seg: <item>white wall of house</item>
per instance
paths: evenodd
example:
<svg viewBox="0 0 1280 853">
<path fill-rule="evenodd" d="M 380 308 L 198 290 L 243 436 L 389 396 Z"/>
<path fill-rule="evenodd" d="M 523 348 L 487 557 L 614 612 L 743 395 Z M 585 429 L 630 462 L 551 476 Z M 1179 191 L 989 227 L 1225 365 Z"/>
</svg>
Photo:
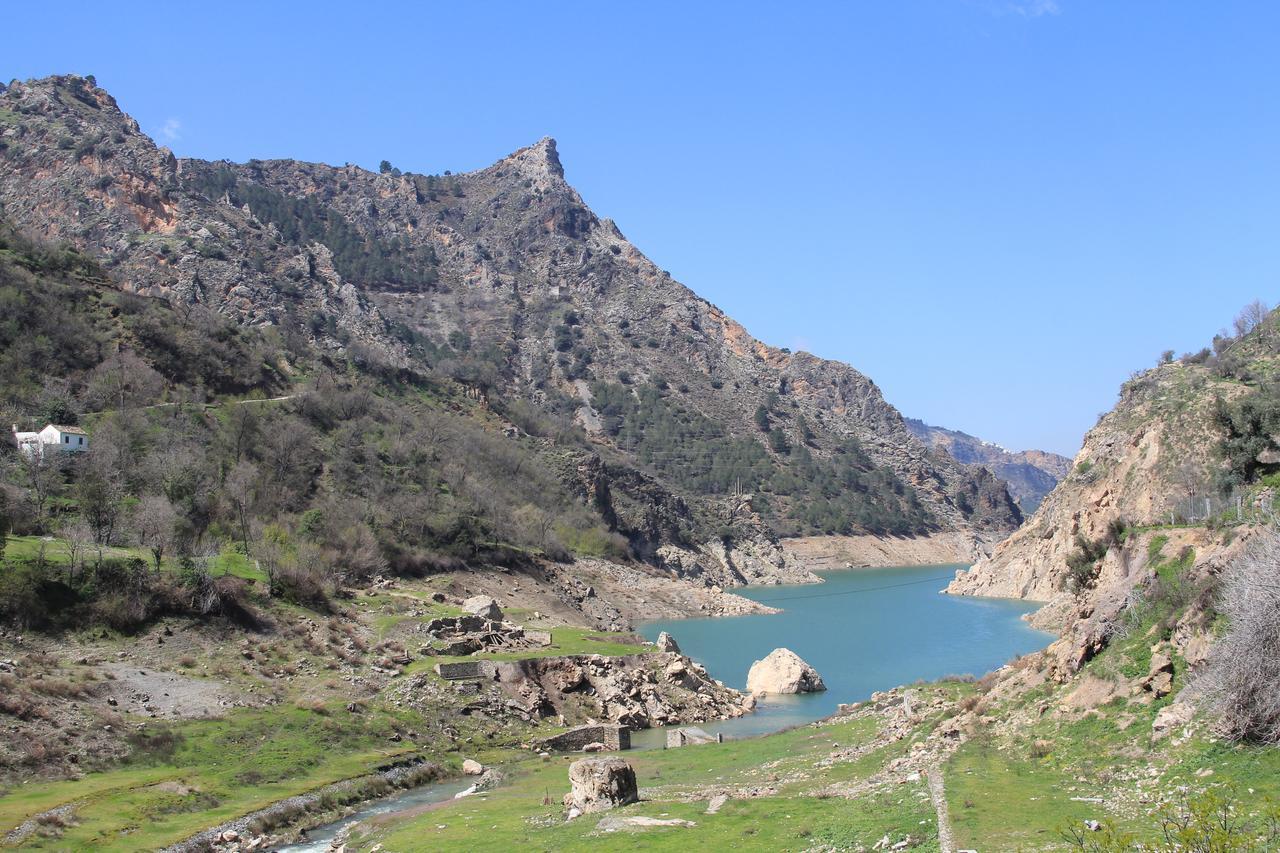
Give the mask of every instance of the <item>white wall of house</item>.
<svg viewBox="0 0 1280 853">
<path fill-rule="evenodd" d="M 21 452 L 29 457 L 43 454 L 47 450 L 57 450 L 67 452 L 81 452 L 89 450 L 89 438 L 83 431 L 66 429 L 50 424 L 38 432 L 27 432 L 13 431 L 15 444 Z"/>
</svg>

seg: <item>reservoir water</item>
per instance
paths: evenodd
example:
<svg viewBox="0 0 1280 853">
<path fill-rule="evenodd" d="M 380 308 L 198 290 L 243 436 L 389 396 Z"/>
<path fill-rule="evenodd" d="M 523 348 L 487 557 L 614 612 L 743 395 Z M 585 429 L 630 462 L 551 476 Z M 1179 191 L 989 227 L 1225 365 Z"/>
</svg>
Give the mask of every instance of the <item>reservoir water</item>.
<svg viewBox="0 0 1280 853">
<path fill-rule="evenodd" d="M 838 704 L 865 700 L 876 691 L 953 674 L 983 675 L 1019 655 L 1039 650 L 1053 639 L 1052 635 L 1032 629 L 1020 618 L 1040 605 L 1017 600 L 985 599 L 938 594 L 961 565 L 818 571 L 825 584 L 736 588 L 734 593 L 784 610 L 780 614 L 669 620 L 646 623 L 638 630 L 651 641 L 664 629 L 676 639 L 684 653 L 705 665 L 713 677 L 742 690 L 752 663 L 780 647 L 787 647 L 817 669 L 829 689 L 819 694 L 765 697 L 755 713 L 733 720 L 699 726 L 710 732 L 723 732 L 726 737 L 746 737 L 812 721 L 834 713 Z M 660 730 L 633 732 L 633 743 L 639 747 L 658 745 L 664 735 Z"/>
<path fill-rule="evenodd" d="M 741 690 L 752 662 L 779 647 L 790 648 L 818 670 L 829 690 L 815 695 L 765 697 L 754 712 L 736 720 L 699 725 L 702 729 L 731 738 L 750 737 L 817 720 L 834 712 L 838 704 L 864 700 L 874 692 L 922 679 L 931 680 L 950 674 L 982 675 L 1014 657 L 1043 648 L 1053 636 L 1031 629 L 1019 618 L 1039 606 L 1020 601 L 944 596 L 937 593 L 961 566 L 929 566 L 819 572 L 824 584 L 741 588 L 736 593 L 783 610 L 780 614 L 657 621 L 640 626 L 641 634 L 653 641 L 663 629 L 673 634 L 685 654 L 704 664 L 713 676 Z M 347 823 L 450 800 L 474 781 L 454 778 L 368 803 L 350 816 L 310 830 L 307 840 L 275 849 L 283 853 L 323 853 Z M 661 748 L 666 732 L 651 729 L 632 732 L 633 748 Z"/>
</svg>

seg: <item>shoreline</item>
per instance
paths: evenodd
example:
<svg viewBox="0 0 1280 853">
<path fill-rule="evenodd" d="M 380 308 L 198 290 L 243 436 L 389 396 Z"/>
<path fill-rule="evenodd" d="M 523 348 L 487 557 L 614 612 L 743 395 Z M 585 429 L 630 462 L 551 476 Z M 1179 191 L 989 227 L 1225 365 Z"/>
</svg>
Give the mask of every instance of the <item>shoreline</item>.
<svg viewBox="0 0 1280 853">
<path fill-rule="evenodd" d="M 1000 536 L 953 531 L 914 537 L 900 537 L 872 535 L 795 537 L 780 540 L 780 544 L 789 556 L 812 571 L 837 569 L 876 568 L 963 564 L 970 565 L 988 554 Z"/>
</svg>

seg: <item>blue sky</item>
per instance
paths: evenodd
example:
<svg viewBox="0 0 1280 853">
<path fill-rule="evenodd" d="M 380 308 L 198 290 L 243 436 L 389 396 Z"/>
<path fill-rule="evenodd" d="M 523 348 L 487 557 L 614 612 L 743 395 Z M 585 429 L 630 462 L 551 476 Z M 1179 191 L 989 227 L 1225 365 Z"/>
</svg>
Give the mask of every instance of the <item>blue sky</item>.
<svg viewBox="0 0 1280 853">
<path fill-rule="evenodd" d="M 556 136 L 569 181 L 653 260 L 769 342 L 847 361 L 872 377 L 901 411 L 1017 448 L 1038 447 L 1071 454 L 1131 371 L 1153 364 L 1162 349 L 1197 350 L 1250 299 L 1280 299 L 1280 50 L 1280 3 L 1177 0 L 894 0 L 835 4 L 501 3 L 476 1 L 444 4 L 22 4 L 6 9 L 0 79 L 92 72 L 157 140 L 184 156 L 235 159 L 285 157 L 432 172 L 479 168 L 545 135 Z"/>
</svg>

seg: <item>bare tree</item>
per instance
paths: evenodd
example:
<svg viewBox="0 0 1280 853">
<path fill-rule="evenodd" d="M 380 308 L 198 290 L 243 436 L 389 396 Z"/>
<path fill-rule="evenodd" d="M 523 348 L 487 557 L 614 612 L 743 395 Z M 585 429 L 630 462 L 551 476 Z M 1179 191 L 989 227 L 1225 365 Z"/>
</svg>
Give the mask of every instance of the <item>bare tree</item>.
<svg viewBox="0 0 1280 853">
<path fill-rule="evenodd" d="M 171 550 L 174 540 L 177 514 L 173 506 L 166 497 L 159 495 L 146 495 L 140 499 L 132 514 L 132 525 L 140 543 L 151 552 L 156 572 L 160 572 L 163 557 L 167 550 Z"/>
<path fill-rule="evenodd" d="M 252 405 L 236 405 L 231 407 L 228 416 L 226 434 L 236 463 L 241 462 L 255 442 L 259 434 L 259 426 L 260 420 Z"/>
<path fill-rule="evenodd" d="M 241 540 L 247 553 L 249 549 L 250 535 L 250 518 L 257 496 L 259 475 L 258 470 L 251 462 L 243 461 L 236 465 L 228 475 L 224 484 L 224 491 L 232 506 L 241 535 Z"/>
<path fill-rule="evenodd" d="M 61 452 L 49 451 L 50 452 L 19 453 L 18 464 L 20 471 L 20 479 L 27 491 L 27 500 L 34 516 L 37 529 L 43 531 L 49 502 L 61 491 L 65 483 L 64 463 L 65 459 Z"/>
<path fill-rule="evenodd" d="M 92 531 L 95 541 L 102 546 L 112 542 L 120 515 L 125 494 L 123 483 L 102 466 L 90 463 L 84 467 L 75 486 L 75 494 L 81 515 Z"/>
<path fill-rule="evenodd" d="M 82 520 L 78 519 L 60 528 L 59 534 L 63 547 L 68 559 L 69 574 L 73 579 L 77 569 L 83 567 L 84 560 L 89 551 L 95 545 L 93 536 L 87 524 Z"/>
<path fill-rule="evenodd" d="M 120 410 L 153 402 L 164 389 L 164 378 L 135 354 L 126 350 L 119 350 L 107 358 L 92 371 L 88 384 L 88 398 L 91 403 L 105 409 L 114 406 Z"/>
<path fill-rule="evenodd" d="M 0 488 L 0 561 L 2 563 L 7 542 L 7 537 L 12 527 L 12 520 L 9 509 L 8 501 L 8 497 L 3 488 Z"/>
<path fill-rule="evenodd" d="M 556 520 L 555 516 L 541 508 L 528 503 L 517 508 L 513 515 L 513 520 L 520 532 L 540 548 L 546 548 L 550 540 L 552 531 Z"/>
<path fill-rule="evenodd" d="M 1227 571 L 1219 607 L 1229 623 L 1228 631 L 1214 646 L 1201 688 L 1219 717 L 1219 728 L 1225 736 L 1237 740 L 1251 740 L 1274 744 L 1280 742 L 1280 532 L 1272 530 L 1260 535 Z"/>
<path fill-rule="evenodd" d="M 1234 321 L 1234 327 L 1237 337 L 1243 337 L 1256 329 L 1260 329 L 1260 335 L 1265 338 L 1269 337 L 1269 330 L 1266 321 L 1270 311 L 1267 305 L 1259 300 L 1255 300 L 1243 308 Z"/>
</svg>

